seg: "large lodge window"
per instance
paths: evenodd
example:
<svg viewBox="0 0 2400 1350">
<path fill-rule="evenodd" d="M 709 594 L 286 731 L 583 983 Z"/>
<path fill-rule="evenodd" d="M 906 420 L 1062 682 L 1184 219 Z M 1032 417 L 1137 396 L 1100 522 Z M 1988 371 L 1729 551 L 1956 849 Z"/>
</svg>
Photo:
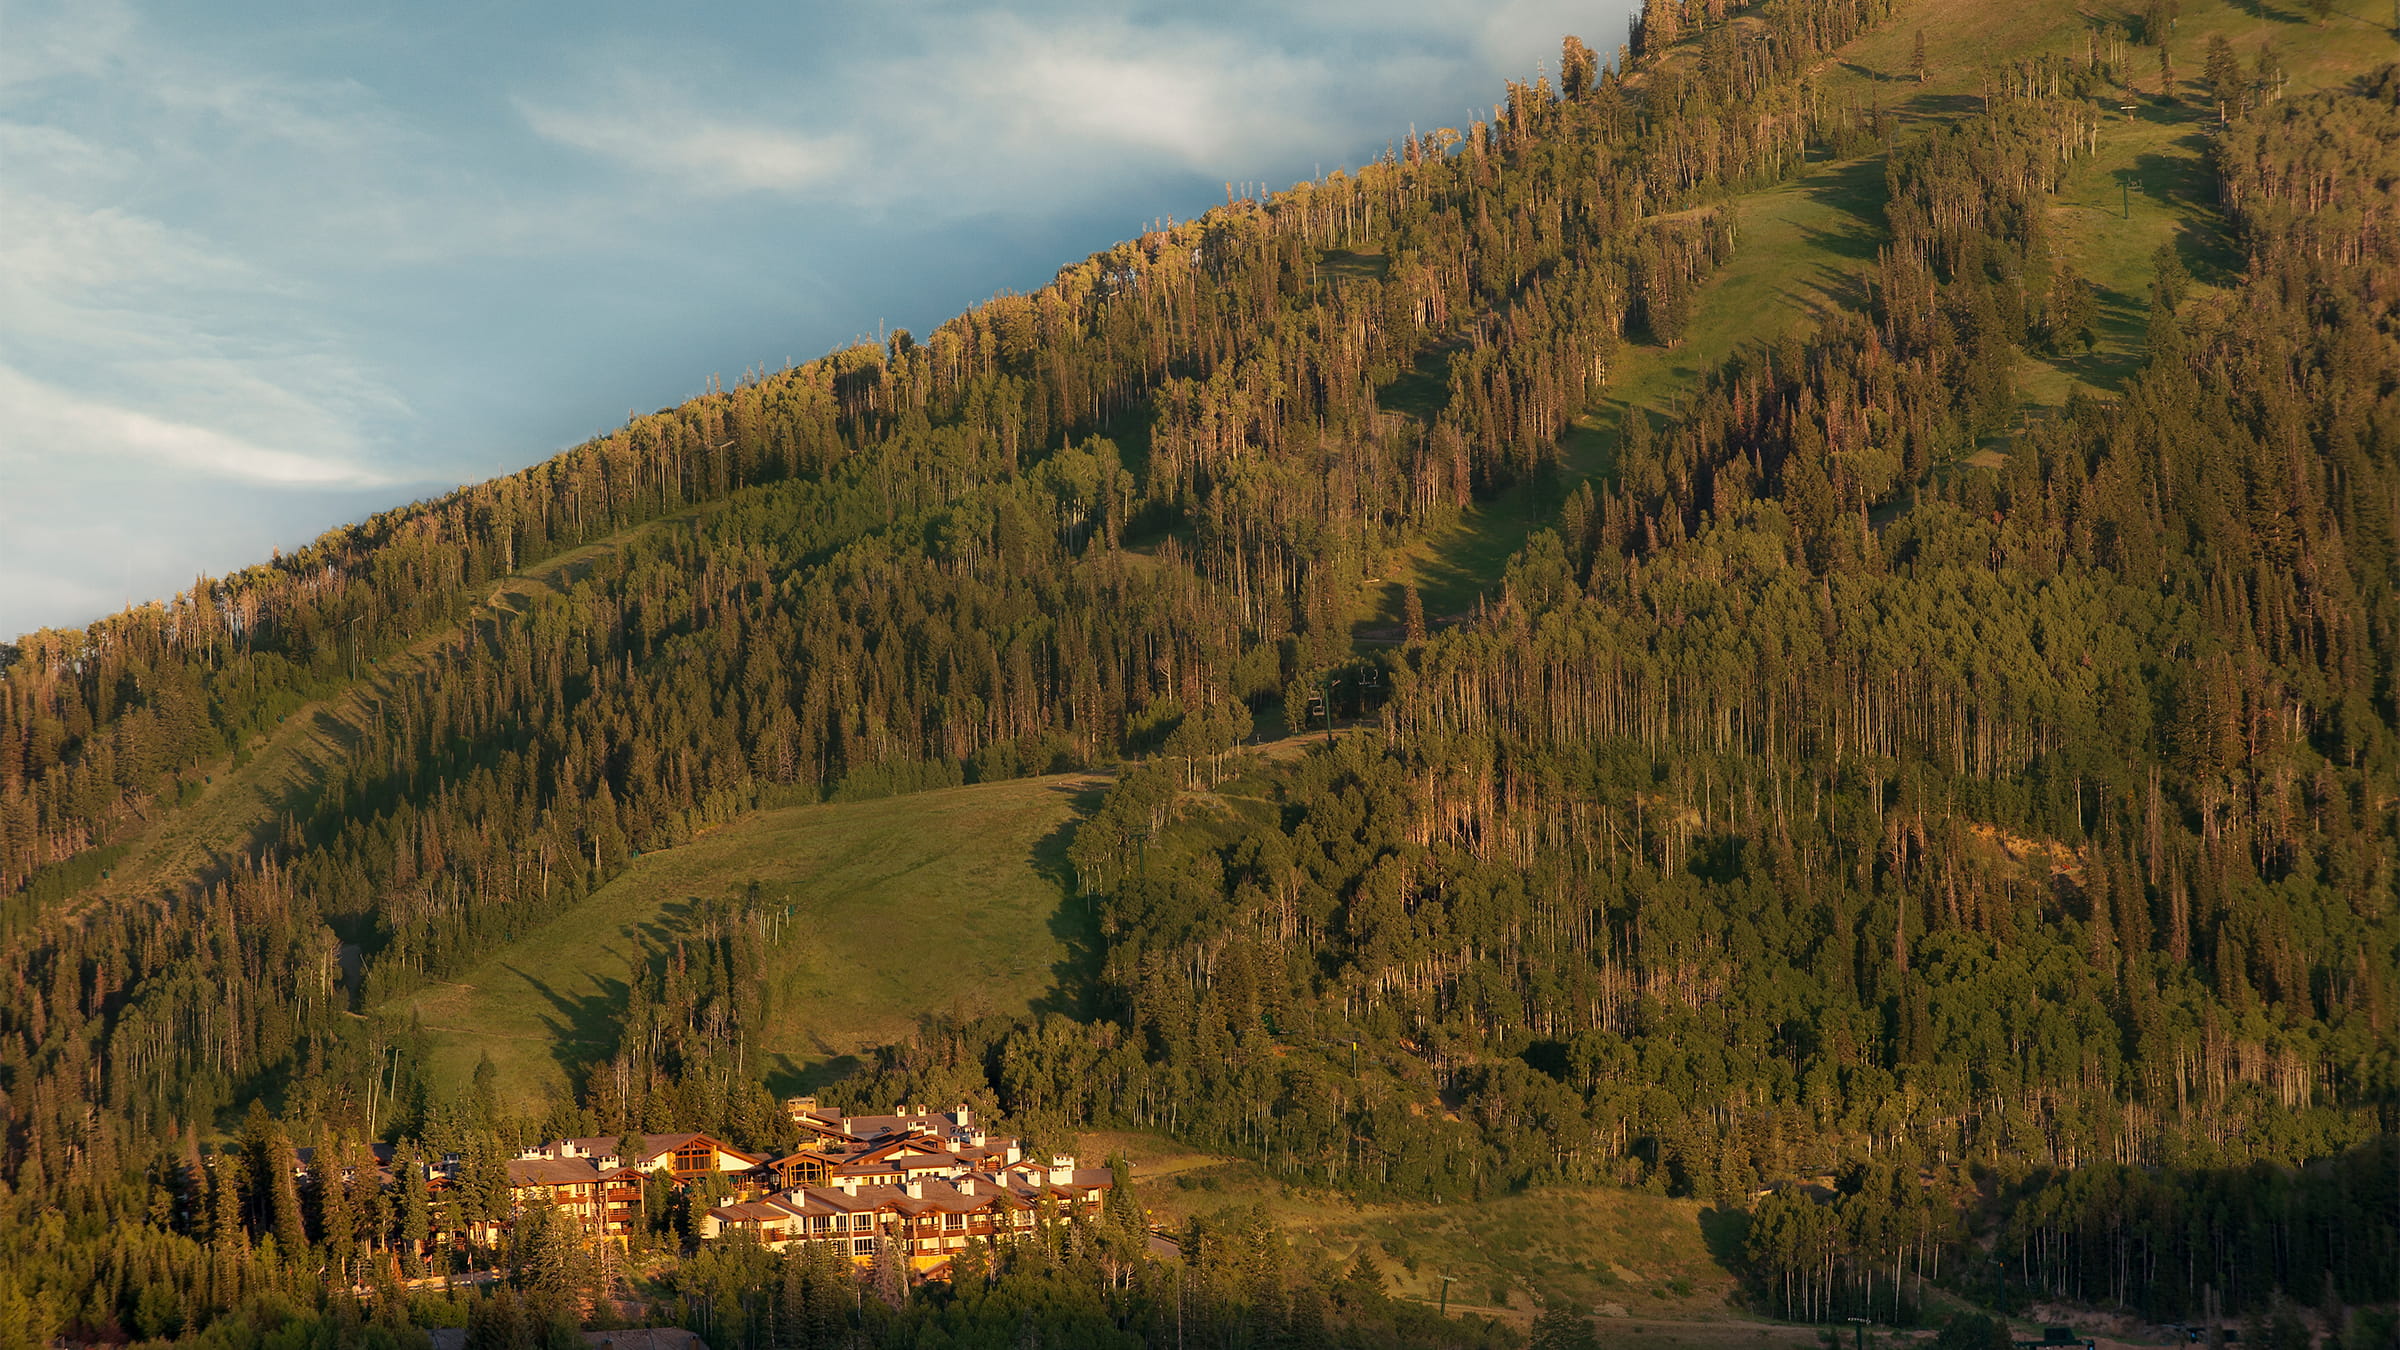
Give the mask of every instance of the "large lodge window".
<svg viewBox="0 0 2400 1350">
<path fill-rule="evenodd" d="M 677 1172 L 695 1172 L 714 1170 L 715 1149 L 706 1143 L 694 1142 L 680 1147 L 675 1151 L 673 1169 Z"/>
</svg>

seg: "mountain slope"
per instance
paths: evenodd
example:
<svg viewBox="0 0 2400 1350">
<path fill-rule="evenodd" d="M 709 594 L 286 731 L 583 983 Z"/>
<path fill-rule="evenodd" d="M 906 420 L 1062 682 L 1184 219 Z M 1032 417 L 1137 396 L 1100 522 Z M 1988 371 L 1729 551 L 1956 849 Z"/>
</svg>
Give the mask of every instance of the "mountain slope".
<svg viewBox="0 0 2400 1350">
<path fill-rule="evenodd" d="M 1098 916 L 1097 975 L 1079 1017 L 936 1017 L 831 1090 L 858 1099 L 989 1103 L 1047 1139 L 1089 1124 L 1148 1127 L 1252 1159 L 1284 1186 L 1457 1200 L 1561 1182 L 1644 1185 L 1755 1211 L 1736 1262 L 1791 1316 L 1908 1316 L 1929 1269 L 1998 1243 L 2025 1286 L 2113 1297 L 2164 1316 L 2323 1283 L 2354 1301 L 2387 1296 L 2374 1196 L 2400 1106 L 2393 843 L 2396 460 L 2389 201 L 2392 86 L 2349 30 L 2196 2 L 2175 34 L 2069 12 L 1791 0 L 1735 9 L 1660 2 L 1634 70 L 1604 73 L 1570 40 L 1558 84 L 1515 85 L 1491 124 L 1411 139 L 1387 161 L 1131 241 L 941 327 L 696 399 L 520 475 L 374 521 L 161 608 L 26 641 L 0 682 L 0 882 L 19 888 L 0 1038 L 17 1232 L 51 1206 L 92 1218 L 80 1237 L 21 1254 L 98 1329 L 141 1296 L 95 1278 L 113 1233 L 156 1245 L 154 1287 L 206 1310 L 231 1303 L 192 1271 L 240 1258 L 276 1195 L 236 1181 L 221 1231 L 176 1216 L 160 1142 L 223 1128 L 260 1099 L 305 1129 L 480 1143 L 673 1121 L 768 1146 L 782 1128 L 757 1055 L 782 1038 L 750 876 L 832 874 L 764 857 L 778 830 L 831 819 L 859 846 L 953 797 L 804 805 L 1104 766 L 1139 755 L 1073 838 L 1074 904 Z M 623 968 L 628 1017 L 542 1030 L 601 1072 L 511 1110 L 462 1089 L 457 1035 L 527 1011 L 479 970 L 523 951 L 526 990 Z M 340 722 L 313 765 L 279 749 L 280 820 L 218 804 L 211 766 L 311 700 Z M 1351 725 L 1335 747 L 1254 770 L 1224 753 L 1272 715 Z M 2107 228 L 2082 216 L 2095 172 L 2156 155 L 2161 200 Z M 2195 68 L 2228 105 L 2214 147 L 2229 218 L 2197 209 Z M 663 961 L 611 949 L 605 932 L 697 898 Z M 461 980 L 495 990 L 422 1040 L 400 1011 Z M 2187 77 L 2156 103 L 2140 37 L 2162 36 Z M 2210 1213 L 2294 1215 L 2200 1250 Z M 1021 856 L 1010 828 L 907 843 Z M 2288 86 L 2213 42 L 2277 40 Z M 1925 80 L 1892 78 L 1915 25 L 1929 29 Z M 139 865 L 88 896 L 75 869 L 130 856 Z M 2168 234 L 2191 247 L 2129 263 L 2112 251 Z M 569 559 L 552 585 L 506 580 Z"/>
<path fill-rule="evenodd" d="M 480 1058 L 490 1055 L 504 1106 L 531 1115 L 576 1091 L 590 1066 L 607 1061 L 624 1037 L 648 1034 L 629 988 L 690 957 L 717 911 L 749 911 L 762 931 L 758 970 L 739 978 L 741 1064 L 778 1087 L 798 1088 L 836 1077 L 863 1054 L 911 1035 L 927 1014 L 967 1019 L 1077 1004 L 1085 977 L 1075 964 L 1091 945 L 1087 914 L 1063 889 L 1064 843 L 1080 802 L 1095 797 L 1105 780 L 1086 776 L 1047 776 L 856 802 L 754 812 L 671 850 L 645 855 L 587 899 L 448 981 L 395 998 L 371 1012 L 424 1028 L 427 1069 L 438 1082 L 468 1083 Z"/>
</svg>

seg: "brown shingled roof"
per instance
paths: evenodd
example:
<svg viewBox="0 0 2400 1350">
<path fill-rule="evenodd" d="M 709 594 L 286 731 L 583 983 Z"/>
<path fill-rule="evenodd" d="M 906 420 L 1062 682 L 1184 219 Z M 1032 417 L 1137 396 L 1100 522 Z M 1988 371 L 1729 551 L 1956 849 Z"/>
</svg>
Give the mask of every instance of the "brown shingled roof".
<svg viewBox="0 0 2400 1350">
<path fill-rule="evenodd" d="M 601 1174 L 588 1158 L 554 1160 L 540 1159 L 511 1159 L 504 1164 L 511 1186 L 542 1185 L 556 1185 L 598 1181 Z"/>
<path fill-rule="evenodd" d="M 745 1202 L 717 1206 L 712 1212 L 722 1221 L 766 1221 L 779 1222 L 795 1217 L 793 1212 L 781 1206 L 765 1202 Z"/>
<path fill-rule="evenodd" d="M 699 1132 L 678 1132 L 661 1134 L 642 1134 L 637 1137 L 644 1158 L 654 1158 L 671 1153 L 683 1145 L 696 1140 L 703 1140 L 727 1154 L 756 1164 L 766 1161 L 765 1155 L 756 1155 L 733 1147 L 723 1141 Z M 581 1152 L 597 1156 L 616 1155 L 625 1136 L 583 1136 L 557 1141 L 572 1145 Z"/>
</svg>

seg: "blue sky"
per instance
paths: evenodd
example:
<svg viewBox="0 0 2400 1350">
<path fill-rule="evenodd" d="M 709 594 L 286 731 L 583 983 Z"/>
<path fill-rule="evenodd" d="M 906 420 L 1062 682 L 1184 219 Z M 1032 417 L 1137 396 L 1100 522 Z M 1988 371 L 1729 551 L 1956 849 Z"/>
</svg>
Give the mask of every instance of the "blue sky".
<svg viewBox="0 0 2400 1350">
<path fill-rule="evenodd" d="M 1458 125 L 1499 98 L 1503 79 L 1554 67 L 1562 33 L 1610 53 L 1623 36 L 1628 0 L 1298 0 L 1175 6 L 1058 1 L 993 8 L 919 0 L 827 5 L 162 4 L 0 2 L 0 635 L 88 620 L 244 565 L 362 514 L 515 468 L 746 369 L 806 359 L 885 324 L 923 332 L 980 298 L 1041 285 L 1059 267 L 1167 215 L 1190 216 L 1222 197 L 1226 180 L 1280 185 L 1374 156 L 1410 126 Z"/>
</svg>

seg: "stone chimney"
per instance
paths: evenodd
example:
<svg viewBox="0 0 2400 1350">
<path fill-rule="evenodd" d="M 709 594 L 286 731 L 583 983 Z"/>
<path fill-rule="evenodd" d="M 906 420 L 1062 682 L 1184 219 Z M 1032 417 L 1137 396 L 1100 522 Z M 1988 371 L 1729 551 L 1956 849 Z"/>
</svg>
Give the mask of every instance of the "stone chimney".
<svg viewBox="0 0 2400 1350">
<path fill-rule="evenodd" d="M 1022 1154 L 1018 1143 L 1012 1139 L 1006 1147 L 1004 1154 L 1004 1165 L 1013 1165 L 1021 1160 Z"/>
<path fill-rule="evenodd" d="M 911 1198 L 923 1199 L 923 1181 L 921 1177 L 912 1175 L 906 1178 L 903 1183 L 903 1192 Z"/>
<path fill-rule="evenodd" d="M 1072 1155 L 1054 1155 L 1049 1159 L 1048 1176 L 1049 1183 L 1053 1185 L 1064 1185 L 1071 1182 L 1076 1160 Z"/>
</svg>

